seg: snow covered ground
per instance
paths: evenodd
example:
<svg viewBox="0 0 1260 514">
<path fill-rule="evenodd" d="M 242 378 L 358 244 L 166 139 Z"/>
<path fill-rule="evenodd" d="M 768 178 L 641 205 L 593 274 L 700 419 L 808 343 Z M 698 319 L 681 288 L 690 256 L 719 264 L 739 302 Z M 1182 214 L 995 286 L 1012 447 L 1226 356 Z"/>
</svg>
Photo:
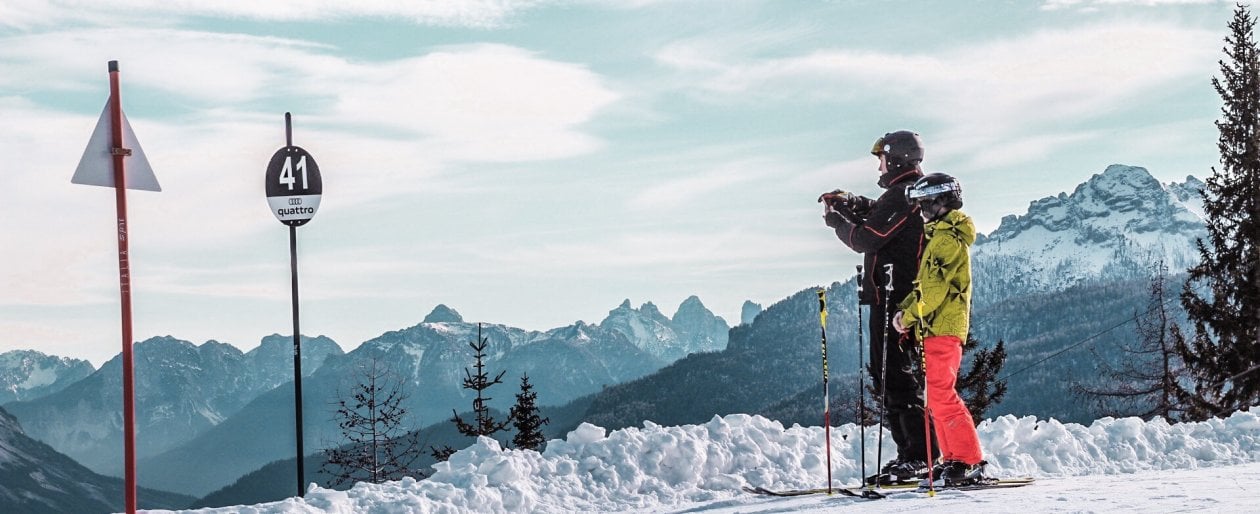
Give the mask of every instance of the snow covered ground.
<svg viewBox="0 0 1260 514">
<path fill-rule="evenodd" d="M 270 513 L 551 512 L 814 512 L 859 505 L 869 512 L 939 511 L 944 512 L 1062 512 L 1171 511 L 1256 512 L 1260 477 L 1260 417 L 1253 410 L 1199 423 L 1169 424 L 1161 420 L 1147 422 L 1134 418 L 1097 420 L 1089 426 L 1007 416 L 983 422 L 979 430 L 991 476 L 1037 476 L 1032 486 L 1005 490 L 941 491 L 934 497 L 908 491 L 875 501 L 828 495 L 788 498 L 761 497 L 740 491 L 744 485 L 778 488 L 809 488 L 826 486 L 826 459 L 822 427 L 789 427 L 758 416 L 730 415 L 699 425 L 665 427 L 652 424 L 610 432 L 586 423 L 542 452 L 505 450 L 487 437 L 436 466 L 432 477 L 419 481 L 410 479 L 378 485 L 361 484 L 345 492 L 312 486 L 305 497 L 266 504 L 202 510 L 197 512 Z M 849 425 L 832 429 L 832 467 L 835 484 L 857 485 L 861 471 L 859 428 Z M 876 467 L 877 430 L 865 430 L 867 471 Z M 889 437 L 883 437 L 885 459 L 893 450 Z"/>
</svg>

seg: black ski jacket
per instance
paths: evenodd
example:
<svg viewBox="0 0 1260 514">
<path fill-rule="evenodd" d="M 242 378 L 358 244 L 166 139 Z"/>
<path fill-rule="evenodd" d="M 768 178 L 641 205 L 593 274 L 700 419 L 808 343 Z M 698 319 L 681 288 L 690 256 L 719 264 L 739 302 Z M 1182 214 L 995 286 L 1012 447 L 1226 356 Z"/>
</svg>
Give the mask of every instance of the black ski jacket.
<svg viewBox="0 0 1260 514">
<path fill-rule="evenodd" d="M 880 185 L 886 187 L 885 192 L 875 201 L 860 196 L 851 212 L 846 212 L 842 215 L 828 215 L 827 221 L 841 241 L 854 251 L 865 254 L 860 303 L 867 305 L 896 305 L 912 290 L 924 244 L 922 219 L 906 197 L 906 190 L 919 178 L 923 176 L 921 171 L 915 169 L 894 177 L 881 177 Z M 885 265 L 893 263 L 893 290 L 890 298 L 885 289 L 888 279 Z"/>
</svg>

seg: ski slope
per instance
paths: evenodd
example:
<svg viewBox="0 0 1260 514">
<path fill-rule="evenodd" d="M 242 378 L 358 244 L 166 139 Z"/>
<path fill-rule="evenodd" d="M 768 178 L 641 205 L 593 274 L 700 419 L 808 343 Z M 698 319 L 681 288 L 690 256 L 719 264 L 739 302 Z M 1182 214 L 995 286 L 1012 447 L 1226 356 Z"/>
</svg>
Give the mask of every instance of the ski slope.
<svg viewBox="0 0 1260 514">
<path fill-rule="evenodd" d="M 789 498 L 757 496 L 740 491 L 744 484 L 778 489 L 826 486 L 826 461 L 822 427 L 787 427 L 762 417 L 739 414 L 716 417 L 705 424 L 667 427 L 646 422 L 643 427 L 611 431 L 585 423 L 562 439 L 551 440 L 543 453 L 502 449 L 486 437 L 437 466 L 426 480 L 406 479 L 379 485 L 360 484 L 345 492 L 311 486 L 305 497 L 265 504 L 196 511 L 251 514 L 276 513 L 543 512 L 820 512 L 854 504 L 874 513 L 931 510 L 935 512 L 1063 512 L 1168 511 L 1255 512 L 1260 479 L 1260 415 L 1239 411 L 1227 417 L 1196 423 L 1170 424 L 1160 420 L 1102 418 L 1087 426 L 1011 415 L 985 421 L 978 428 L 991 476 L 1037 476 L 1037 484 L 1017 489 L 974 491 L 939 491 L 935 497 L 904 492 L 879 501 L 824 495 Z M 862 469 L 860 428 L 850 425 L 833 428 L 831 466 L 835 485 L 856 485 Z M 867 471 L 875 468 L 879 432 L 870 427 L 865 432 Z M 894 449 L 885 433 L 883 451 L 885 459 Z"/>
</svg>

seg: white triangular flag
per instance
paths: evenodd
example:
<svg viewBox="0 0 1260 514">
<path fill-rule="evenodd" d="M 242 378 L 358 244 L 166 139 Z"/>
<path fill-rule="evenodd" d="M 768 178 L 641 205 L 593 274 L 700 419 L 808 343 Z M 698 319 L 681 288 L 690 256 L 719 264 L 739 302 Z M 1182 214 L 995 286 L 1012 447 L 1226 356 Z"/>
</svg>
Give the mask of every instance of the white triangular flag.
<svg viewBox="0 0 1260 514">
<path fill-rule="evenodd" d="M 115 187 L 112 149 L 112 117 L 108 100 L 72 178 L 72 183 L 110 187 Z M 131 155 L 124 157 L 124 172 L 127 189 L 151 191 L 162 191 L 148 161 L 124 113 L 122 117 L 123 139 L 123 147 L 131 150 Z"/>
</svg>

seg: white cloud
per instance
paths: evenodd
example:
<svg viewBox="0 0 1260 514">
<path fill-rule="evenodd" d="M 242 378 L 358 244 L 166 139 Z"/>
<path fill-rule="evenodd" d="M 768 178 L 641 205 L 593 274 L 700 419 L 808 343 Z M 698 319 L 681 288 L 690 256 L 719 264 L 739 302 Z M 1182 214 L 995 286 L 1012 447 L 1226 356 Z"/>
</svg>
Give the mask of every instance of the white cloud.
<svg viewBox="0 0 1260 514">
<path fill-rule="evenodd" d="M 549 159 L 589 153 L 601 145 L 596 139 L 573 129 L 592 119 L 597 112 L 619 97 L 602 83 L 601 77 L 580 66 L 541 59 L 526 50 L 502 45 L 484 44 L 444 49 L 421 56 L 383 65 L 357 65 L 338 79 L 339 96 L 334 115 L 347 119 L 365 119 L 414 133 L 434 136 L 430 150 L 451 159 L 486 161 L 511 161 Z"/>
<path fill-rule="evenodd" d="M 137 235 L 133 247 L 142 265 L 157 265 L 146 274 L 153 290 L 176 294 L 253 297 L 270 293 L 249 283 L 254 274 L 210 273 L 183 257 L 155 263 L 158 252 L 196 251 L 239 262 L 264 231 L 281 229 L 266 211 L 262 179 L 268 158 L 284 141 L 282 111 L 294 110 L 295 141 L 318 158 L 326 186 L 323 220 L 352 205 L 374 202 L 373 208 L 392 210 L 386 199 L 462 186 L 468 177 L 441 177 L 461 161 L 488 162 L 534 161 L 570 157 L 594 151 L 603 143 L 580 129 L 619 96 L 603 84 L 603 78 L 579 65 L 548 60 L 518 48 L 499 45 L 449 47 L 418 56 L 383 62 L 353 62 L 331 55 L 332 47 L 285 39 L 162 29 L 144 30 L 94 29 L 0 38 L 0 62 L 8 72 L 0 77 L 0 106 L 7 122 L 0 126 L 0 151 L 17 157 L 0 177 L 0 203 L 15 224 L 6 234 L 27 251 L 7 255 L 0 282 L 7 293 L 1 301 L 37 305 L 69 305 L 105 301 L 116 297 L 117 279 L 110 227 L 114 201 L 107 189 L 71 185 L 69 181 L 109 91 L 105 61 L 121 60 L 124 107 L 165 192 L 131 194 L 130 210 Z M 42 105 L 48 95 L 77 98 L 93 107 L 86 114 L 71 114 Z M 154 105 L 154 101 L 178 107 L 172 113 Z"/>
<path fill-rule="evenodd" d="M 400 166 L 410 171 L 432 169 L 451 161 L 508 162 L 555 159 L 590 153 L 603 143 L 579 128 L 620 97 L 598 75 L 577 64 L 550 61 L 515 47 L 486 44 L 444 48 L 418 56 L 383 62 L 353 62 L 331 55 L 331 47 L 285 39 L 160 29 L 156 30 L 86 30 L 4 38 L 0 43 L 0 62 L 10 71 L 0 78 L 0 89 L 24 94 L 45 90 L 97 91 L 103 104 L 106 95 L 105 60 L 121 60 L 124 108 L 130 110 L 146 100 L 130 92 L 154 89 L 176 98 L 175 103 L 200 113 L 198 119 L 181 119 L 161 128 L 179 132 L 181 144 L 209 144 L 220 148 L 242 148 L 241 144 L 262 133 L 274 133 L 275 123 L 257 110 L 294 110 L 309 135 L 312 128 L 326 133 L 328 141 L 361 145 L 344 154 L 362 155 L 366 149 L 374 152 L 351 164 L 375 174 Z"/>
<path fill-rule="evenodd" d="M 661 182 L 646 188 L 628 200 L 628 204 L 631 208 L 639 210 L 663 210 L 674 209 L 700 197 L 711 194 L 736 185 L 765 177 L 768 170 L 776 169 L 766 162 L 751 161 L 730 163 L 718 168 L 694 175 Z"/>
<path fill-rule="evenodd" d="M 128 99 L 127 90 L 136 86 L 151 88 L 187 101 L 214 106 L 230 105 L 262 98 L 301 94 L 309 95 L 322 91 L 316 80 L 325 78 L 320 70 L 335 69 L 343 64 L 341 60 L 316 53 L 329 47 L 288 39 L 165 29 L 83 29 L 6 37 L 0 40 L 0 60 L 8 69 L 21 72 L 0 75 L 0 88 L 11 91 L 103 91 L 102 105 L 108 93 L 106 62 L 119 60 L 125 103 Z"/>
<path fill-rule="evenodd" d="M 1067 30 L 1043 30 L 1019 38 L 995 40 L 923 54 L 900 54 L 834 49 L 771 59 L 743 59 L 704 49 L 722 46 L 712 41 L 682 42 L 659 51 L 657 61 L 693 78 L 693 84 L 710 96 L 740 103 L 804 98 L 829 100 L 834 103 L 863 102 L 887 106 L 895 118 L 924 119 L 943 128 L 932 137 L 937 141 L 948 139 L 964 143 L 953 151 L 1004 150 L 999 142 L 1057 124 L 1073 126 L 1104 117 L 1114 111 L 1146 101 L 1146 96 L 1163 87 L 1177 87 L 1186 80 L 1209 77 L 1219 49 L 1218 33 L 1162 24 L 1119 23 L 1091 25 Z M 1039 156 L 1074 139 L 1070 135 L 1041 138 L 1047 148 L 1035 149 L 1026 144 L 1010 157 Z M 858 94 L 868 95 L 877 90 L 879 97 L 859 99 Z"/>
<path fill-rule="evenodd" d="M 1045 0 L 1041 7 L 1042 10 L 1050 11 L 1071 9 L 1075 9 L 1088 12 L 1094 12 L 1105 6 L 1134 6 L 1151 7 L 1175 5 L 1201 5 L 1219 3 L 1225 3 L 1221 0 Z"/>
<path fill-rule="evenodd" d="M 1004 140 L 1000 144 L 984 150 L 968 152 L 969 157 L 961 159 L 963 169 L 1006 169 L 1013 163 L 1036 162 L 1045 162 L 1053 157 L 1055 151 L 1090 141 L 1099 137 L 1096 131 L 1073 131 L 1064 133 L 1057 132 L 1028 135 L 1017 138 Z M 946 134 L 939 142 L 943 148 L 974 148 L 970 142 L 951 140 Z"/>
<path fill-rule="evenodd" d="M 868 155 L 839 162 L 830 163 L 816 169 L 803 172 L 790 180 L 791 184 L 809 190 L 816 190 L 822 192 L 837 188 L 849 191 L 861 191 L 868 190 L 877 183 L 880 173 L 878 169 L 878 159 Z"/>
<path fill-rule="evenodd" d="M 0 24 L 24 28 L 35 26 L 55 26 L 66 21 L 120 21 L 126 19 L 162 17 L 207 17 L 231 19 L 240 18 L 277 21 L 314 21 L 353 18 L 397 18 L 424 25 L 479 27 L 492 27 L 504 24 L 515 14 L 549 2 L 538 0 L 357 0 L 351 2 L 334 0 L 107 0 L 6 0 L 0 3 Z"/>
<path fill-rule="evenodd" d="M 486 260 L 494 265 L 483 266 L 509 275 L 524 274 L 533 276 L 584 277 L 606 273 L 614 270 L 639 272 L 647 269 L 660 278 L 692 274 L 722 274 L 737 270 L 758 270 L 767 262 L 787 263 L 800 262 L 804 256 L 823 254 L 817 250 L 828 242 L 821 238 L 802 238 L 771 232 L 761 232 L 740 228 L 694 232 L 672 230 L 667 227 L 658 226 L 620 233 L 597 240 L 545 242 L 485 256 Z"/>
</svg>

